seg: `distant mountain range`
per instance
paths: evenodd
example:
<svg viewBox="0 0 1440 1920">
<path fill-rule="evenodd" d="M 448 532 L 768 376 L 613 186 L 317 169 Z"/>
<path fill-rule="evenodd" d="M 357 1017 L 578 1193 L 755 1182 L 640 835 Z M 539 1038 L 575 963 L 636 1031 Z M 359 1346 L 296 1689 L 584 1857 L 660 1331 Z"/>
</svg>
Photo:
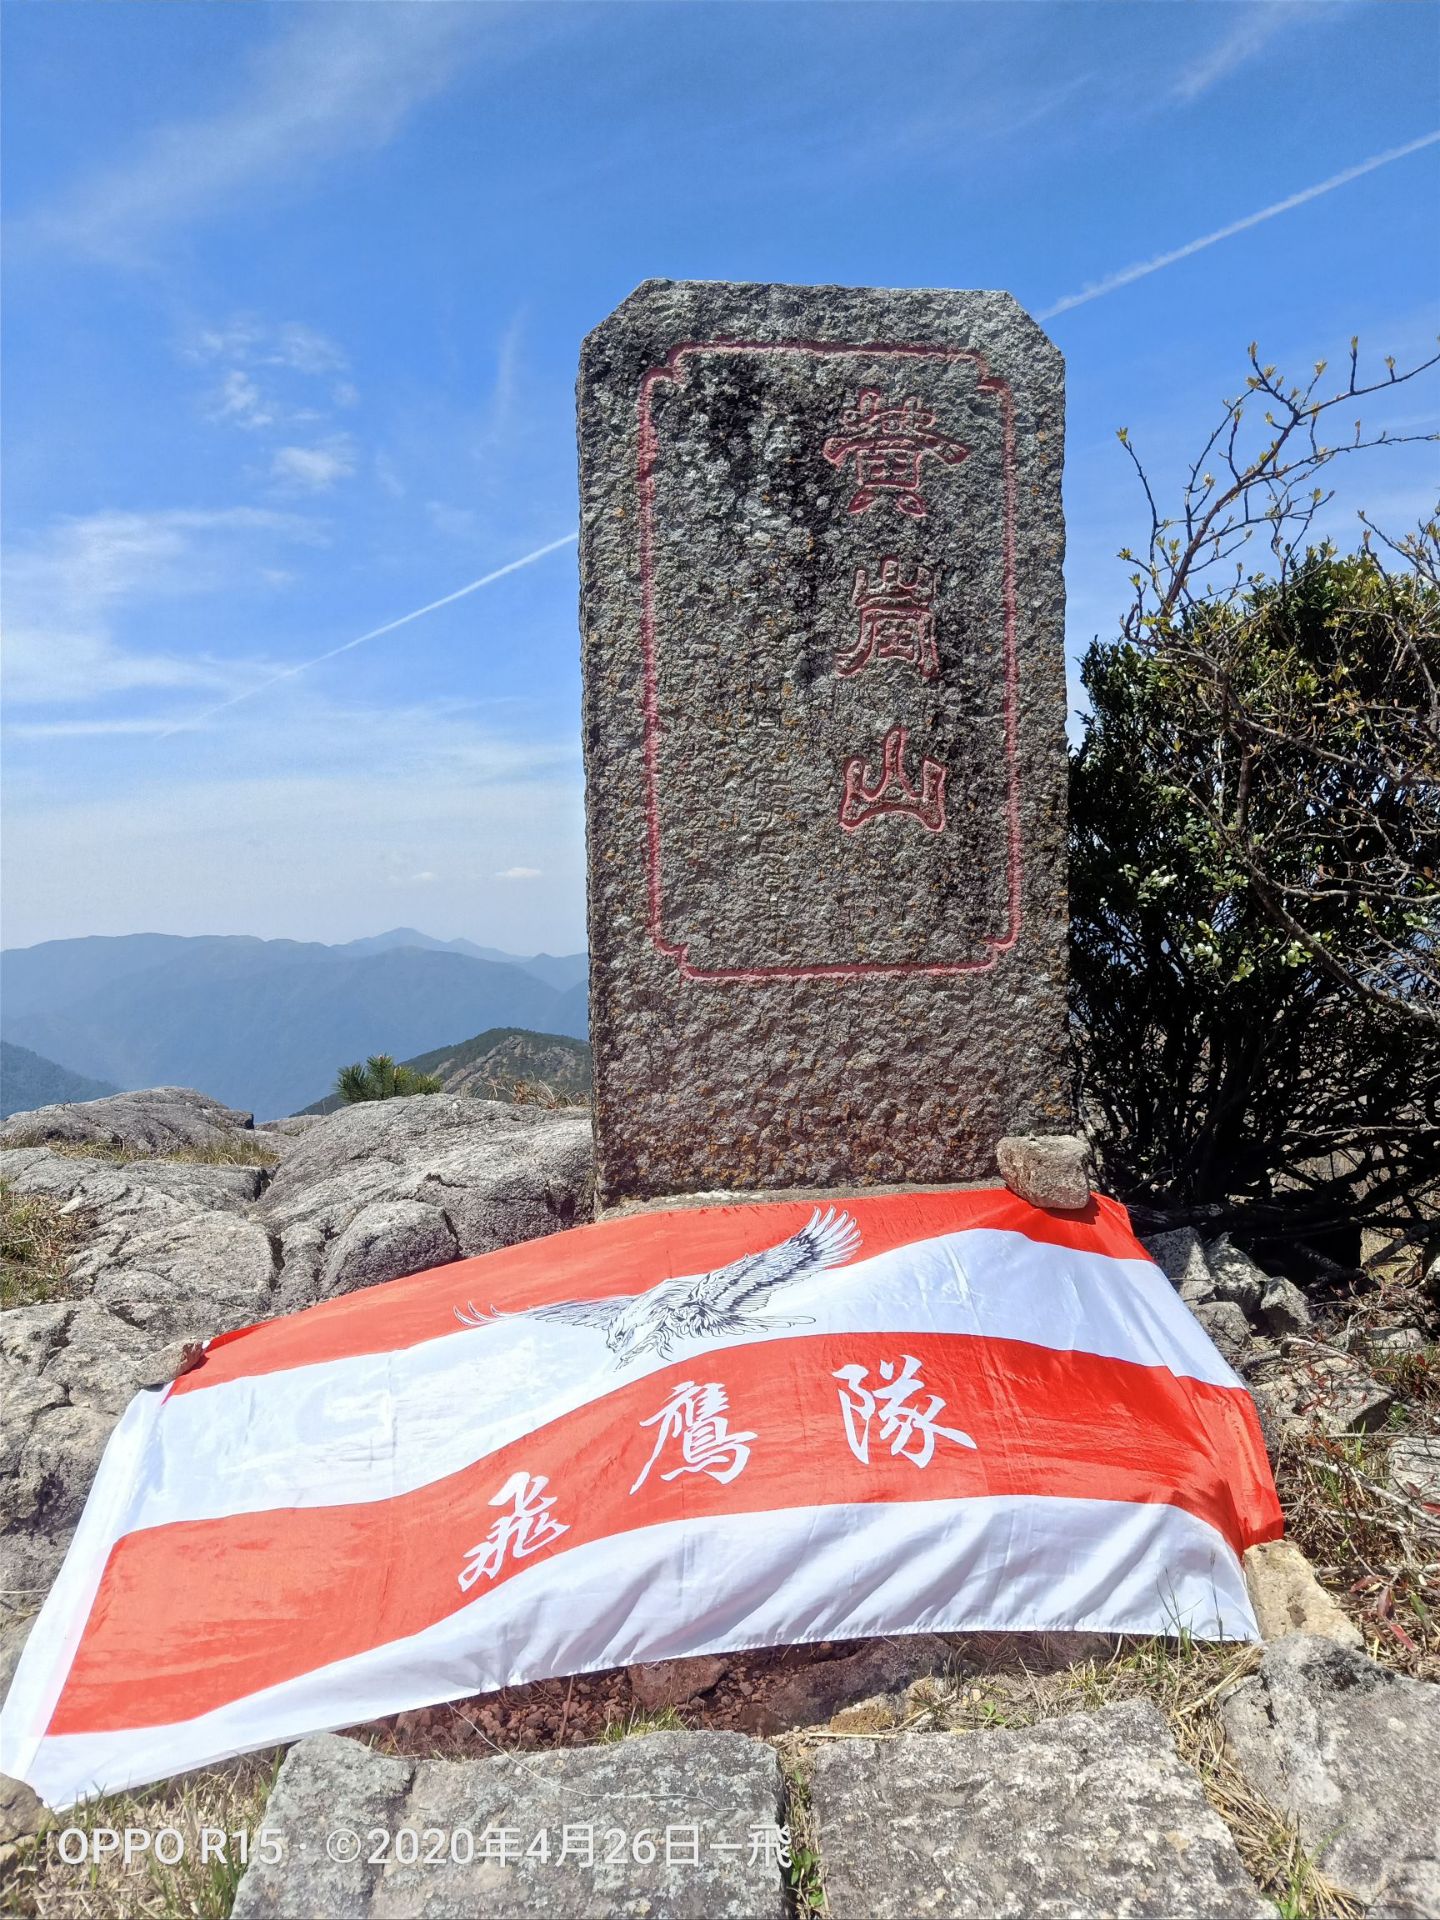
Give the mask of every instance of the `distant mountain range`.
<svg viewBox="0 0 1440 1920">
<path fill-rule="evenodd" d="M 114 1085 L 77 1074 L 23 1047 L 0 1041 L 0 1120 L 50 1104 L 97 1099 L 120 1091 Z"/>
<path fill-rule="evenodd" d="M 444 1045 L 447 1037 L 504 1026 L 584 1039 L 588 1026 L 585 955 L 518 957 L 462 940 L 441 941 L 411 928 L 337 945 L 229 936 L 139 935 L 62 940 L 0 953 L 0 1029 L 5 1039 L 85 1078 L 130 1088 L 167 1084 L 192 1086 L 265 1119 L 290 1114 L 328 1091 L 340 1066 L 381 1051 L 404 1059 Z"/>
<path fill-rule="evenodd" d="M 433 1049 L 399 1064 L 440 1079 L 443 1091 L 493 1099 L 512 1099 L 516 1088 L 545 1089 L 565 1102 L 588 1099 L 593 1080 L 589 1044 L 573 1038 L 513 1028 L 491 1029 L 465 1041 Z M 308 1113 L 329 1113 L 344 1103 L 333 1093 L 303 1109 Z"/>
</svg>

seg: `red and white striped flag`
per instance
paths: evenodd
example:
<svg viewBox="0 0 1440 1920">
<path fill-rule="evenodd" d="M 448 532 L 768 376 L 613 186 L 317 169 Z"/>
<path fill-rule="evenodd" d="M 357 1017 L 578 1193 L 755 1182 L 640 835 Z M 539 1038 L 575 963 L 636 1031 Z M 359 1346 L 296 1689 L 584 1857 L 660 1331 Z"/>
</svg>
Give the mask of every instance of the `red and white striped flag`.
<svg viewBox="0 0 1440 1920">
<path fill-rule="evenodd" d="M 113 1435 L 68 1558 L 32 1634 L 3 1714 L 3 1766 L 57 1806 L 335 1726 L 549 1676 L 707 1652 L 916 1631 L 1063 1628 L 1255 1638 L 1239 1556 L 1282 1526 L 1252 1400 L 1107 1199 L 1062 1216 L 990 1190 L 671 1210 L 619 1218 L 412 1276 L 213 1340 L 202 1368 L 135 1399 Z"/>
</svg>

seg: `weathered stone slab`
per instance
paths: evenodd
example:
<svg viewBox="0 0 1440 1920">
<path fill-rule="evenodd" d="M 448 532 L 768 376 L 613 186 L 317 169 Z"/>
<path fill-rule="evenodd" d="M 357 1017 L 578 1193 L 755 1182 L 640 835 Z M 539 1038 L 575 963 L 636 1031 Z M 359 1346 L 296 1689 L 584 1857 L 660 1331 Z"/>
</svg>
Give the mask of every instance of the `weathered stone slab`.
<svg viewBox="0 0 1440 1920">
<path fill-rule="evenodd" d="M 1390 1895 L 1399 1868 L 1416 1914 L 1440 1914 L 1440 1687 L 1406 1678 L 1327 1638 L 1292 1633 L 1267 1650 L 1260 1668 L 1225 1700 L 1221 1710 L 1229 1742 L 1249 1779 L 1272 1803 L 1295 1817 L 1302 1845 L 1326 1875 L 1354 1899 L 1404 1911 Z"/>
<path fill-rule="evenodd" d="M 1291 1542 L 1283 1539 L 1254 1545 L 1244 1555 L 1244 1570 L 1248 1591 L 1262 1639 L 1268 1643 L 1296 1632 L 1322 1635 L 1346 1646 L 1363 1647 L 1363 1634 L 1322 1586 L 1308 1558 Z"/>
<path fill-rule="evenodd" d="M 1303 1359 L 1291 1369 L 1270 1378 L 1254 1389 L 1283 1433 L 1299 1437 L 1314 1429 L 1333 1434 L 1373 1431 L 1383 1426 L 1394 1396 L 1347 1355 L 1319 1348 L 1306 1342 Z"/>
<path fill-rule="evenodd" d="M 1115 1916 L 1257 1920 L 1274 1911 L 1260 1898 L 1221 1819 L 1208 1804 L 1198 1777 L 1179 1758 L 1159 1713 L 1146 1703 L 1128 1703 L 1001 1733 L 904 1735 L 887 1740 L 852 1739 L 827 1745 L 816 1755 L 810 1788 L 830 1920 L 1048 1920 Z"/>
<path fill-rule="evenodd" d="M 1216 1298 L 1234 1303 L 1248 1316 L 1255 1316 L 1271 1278 L 1241 1249 L 1234 1246 L 1225 1233 L 1206 1245 L 1207 1262 L 1214 1280 Z"/>
<path fill-rule="evenodd" d="M 250 1866 L 233 1905 L 234 1920 L 394 1920 L 549 1915 L 599 1920 L 643 1915 L 669 1920 L 783 1920 L 788 1907 L 774 1838 L 783 1820 L 781 1776 L 773 1750 L 735 1733 L 668 1733 L 637 1737 L 612 1745 L 464 1761 L 412 1761 L 377 1755 L 355 1741 L 327 1735 L 303 1742 L 288 1755 L 263 1818 L 283 1839 L 283 1859 Z M 359 1840 L 358 1858 L 337 1860 L 331 1835 L 342 1832 Z M 401 1830 L 418 1835 L 420 1857 L 409 1861 Z"/>
<path fill-rule="evenodd" d="M 600 1192 L 604 1203 L 696 1190 L 939 1182 L 992 1176 L 999 1137 L 1068 1130 L 1071 1118 L 1061 1059 L 1065 989 L 1062 362 L 1054 347 L 1007 294 L 647 282 L 585 341 L 579 383 L 591 985 Z"/>
<path fill-rule="evenodd" d="M 91 1102 L 57 1104 L 13 1115 L 0 1126 L 0 1144 L 98 1143 L 144 1153 L 164 1154 L 186 1147 L 211 1145 L 252 1130 L 252 1117 L 192 1089 L 165 1087 L 108 1096 Z"/>
</svg>

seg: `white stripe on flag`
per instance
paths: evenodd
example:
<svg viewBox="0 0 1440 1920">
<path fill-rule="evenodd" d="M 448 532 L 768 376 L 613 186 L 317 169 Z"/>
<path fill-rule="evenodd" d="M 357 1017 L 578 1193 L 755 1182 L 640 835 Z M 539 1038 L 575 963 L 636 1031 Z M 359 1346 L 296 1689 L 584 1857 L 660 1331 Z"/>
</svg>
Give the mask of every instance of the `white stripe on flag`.
<svg viewBox="0 0 1440 1920">
<path fill-rule="evenodd" d="M 1220 1534 L 1182 1508 L 1095 1500 L 980 1498 L 792 1509 L 681 1521 L 599 1540 L 535 1565 L 424 1631 L 319 1669 L 179 1724 L 27 1740 L 9 1735 L 6 1764 L 57 1809 L 96 1788 L 115 1792 L 254 1748 L 548 1675 L 775 1644 L 894 1635 L 898 1619 L 917 1631 L 1080 1630 L 1240 1639 L 1258 1638 L 1239 1561 Z M 47 1605 L 24 1656 L 5 1715 L 6 1727 L 40 1725 L 34 1682 L 56 1657 L 56 1623 Z"/>
<path fill-rule="evenodd" d="M 960 1334 L 1004 1339 L 1130 1361 L 1224 1387 L 1242 1385 L 1153 1264 L 1069 1250 L 1007 1231 L 980 1228 L 939 1236 L 817 1275 L 784 1290 L 783 1313 L 803 1325 L 674 1344 L 668 1360 L 656 1354 L 617 1369 L 597 1331 L 519 1316 L 448 1332 L 420 1345 L 233 1380 L 170 1398 L 156 1438 L 164 1463 L 131 1510 L 131 1528 L 286 1507 L 344 1505 L 392 1497 L 438 1480 L 607 1392 L 688 1357 L 778 1339 L 875 1332 Z"/>
</svg>

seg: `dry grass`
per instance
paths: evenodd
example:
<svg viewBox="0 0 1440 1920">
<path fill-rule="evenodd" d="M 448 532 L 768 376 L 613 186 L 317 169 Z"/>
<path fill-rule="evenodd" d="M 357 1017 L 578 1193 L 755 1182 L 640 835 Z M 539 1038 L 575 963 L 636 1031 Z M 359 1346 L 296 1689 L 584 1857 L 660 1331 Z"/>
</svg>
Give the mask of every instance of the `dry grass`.
<svg viewBox="0 0 1440 1920">
<path fill-rule="evenodd" d="M 660 1732 L 685 1730 L 685 1724 L 674 1707 L 667 1707 L 657 1712 L 645 1713 L 633 1708 L 626 1716 L 609 1722 L 602 1730 L 599 1736 L 600 1743 L 614 1744 L 633 1737 Z"/>
<path fill-rule="evenodd" d="M 250 1134 L 221 1135 L 208 1142 L 182 1146 L 166 1153 L 150 1153 L 103 1141 L 61 1142 L 39 1138 L 9 1142 L 14 1146 L 41 1145 L 64 1157 L 93 1160 L 112 1165 L 126 1165 L 144 1161 L 217 1166 L 234 1165 L 270 1168 L 278 1164 L 279 1154 L 270 1143 Z"/>
<path fill-rule="evenodd" d="M 227 1920 L 245 1866 L 233 1836 L 257 1834 L 282 1755 L 251 1756 L 225 1767 L 189 1775 L 135 1793 L 109 1796 L 49 1817 L 38 1836 L 21 1843 L 0 1871 L 0 1914 L 36 1920 Z M 56 1849 L 60 1834 L 69 1827 L 89 1830 L 137 1828 L 153 1836 L 163 1828 L 175 1829 L 185 1839 L 183 1856 L 173 1867 L 159 1863 L 150 1851 L 134 1857 L 128 1867 L 115 1855 L 98 1864 L 66 1865 Z M 205 1828 L 221 1831 L 232 1840 L 222 1857 L 201 1861 L 200 1835 Z"/>
<path fill-rule="evenodd" d="M 84 1211 L 65 1212 L 65 1201 L 46 1194 L 27 1194 L 16 1191 L 9 1182 L 0 1181 L 0 1310 L 69 1298 L 66 1270 L 69 1259 L 79 1247 L 94 1222 Z"/>
<path fill-rule="evenodd" d="M 788 1826 L 790 1859 L 787 1876 L 790 1895 L 799 1920 L 809 1915 L 823 1912 L 826 1904 L 817 1828 L 813 1812 L 807 1770 L 801 1755 L 793 1750 L 787 1752 L 783 1744 L 779 1755 L 785 1794 L 785 1822 Z"/>
<path fill-rule="evenodd" d="M 588 1106 L 588 1096 L 584 1093 L 559 1089 L 542 1080 L 516 1078 L 512 1079 L 493 1079 L 484 1083 L 484 1097 L 519 1105 L 533 1106 L 548 1110 L 582 1108 Z"/>
<path fill-rule="evenodd" d="M 1286 1515 L 1287 1535 L 1313 1563 L 1319 1580 L 1362 1630 L 1372 1656 L 1419 1679 L 1440 1680 L 1440 1515 L 1388 1485 L 1388 1456 L 1396 1431 L 1373 1435 L 1313 1436 L 1286 1443 L 1276 1468 L 1276 1483 Z"/>
</svg>

